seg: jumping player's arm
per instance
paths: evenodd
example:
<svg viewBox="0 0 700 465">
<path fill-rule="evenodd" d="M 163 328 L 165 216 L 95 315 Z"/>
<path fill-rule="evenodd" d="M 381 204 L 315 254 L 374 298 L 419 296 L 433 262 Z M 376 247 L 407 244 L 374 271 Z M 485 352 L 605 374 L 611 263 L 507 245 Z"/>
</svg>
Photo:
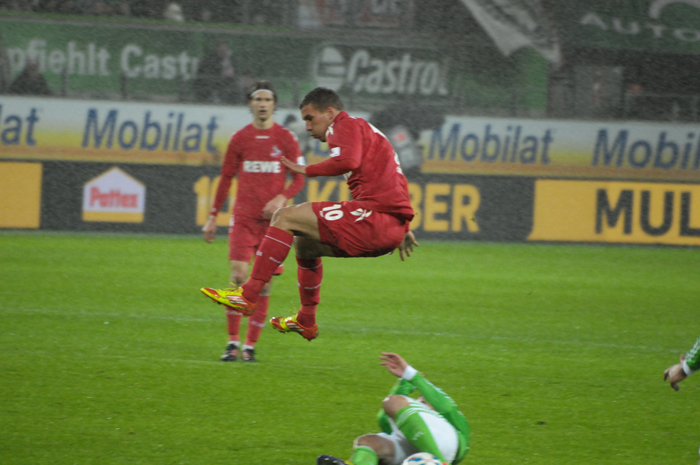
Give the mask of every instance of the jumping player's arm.
<svg viewBox="0 0 700 465">
<path fill-rule="evenodd" d="M 237 174 L 240 163 L 241 155 L 236 138 L 236 133 L 229 142 L 222 167 L 220 179 L 215 198 L 207 221 L 202 229 L 205 241 L 212 242 L 215 236 L 217 227 L 216 222 L 216 217 L 222 206 L 228 196 L 233 177 Z"/>
<path fill-rule="evenodd" d="M 304 186 L 305 178 L 303 174 L 295 171 L 288 168 L 291 174 L 292 180 L 290 184 L 286 187 L 284 191 L 269 201 L 264 207 L 262 213 L 264 217 L 271 218 L 276 210 L 283 207 L 288 199 L 292 198 L 298 194 Z M 286 143 L 283 149 L 283 154 L 282 163 L 284 164 L 285 160 L 296 160 L 296 165 L 304 168 L 304 160 L 296 138 L 290 131 L 289 133 L 289 139 Z"/>
<path fill-rule="evenodd" d="M 678 383 L 694 373 L 700 369 L 700 336 L 694 345 L 687 353 L 680 356 L 680 362 L 668 368 L 664 372 L 664 381 L 668 380 L 672 388 L 677 391 L 679 390 Z"/>
<path fill-rule="evenodd" d="M 347 120 L 342 124 L 338 125 L 334 123 L 329 130 L 329 134 L 326 139 L 328 143 L 330 151 L 330 157 L 322 162 L 304 167 L 297 168 L 298 172 L 308 177 L 327 176 L 336 176 L 344 174 L 353 170 L 360 166 L 362 159 L 362 134 L 359 126 Z M 290 167 L 289 160 L 282 162 L 290 169 L 295 170 Z"/>
<path fill-rule="evenodd" d="M 405 257 L 409 257 L 414 250 L 414 246 L 416 247 L 420 245 L 415 238 L 414 234 L 411 231 L 407 231 L 399 247 L 399 254 L 402 261 L 405 261 Z"/>
</svg>

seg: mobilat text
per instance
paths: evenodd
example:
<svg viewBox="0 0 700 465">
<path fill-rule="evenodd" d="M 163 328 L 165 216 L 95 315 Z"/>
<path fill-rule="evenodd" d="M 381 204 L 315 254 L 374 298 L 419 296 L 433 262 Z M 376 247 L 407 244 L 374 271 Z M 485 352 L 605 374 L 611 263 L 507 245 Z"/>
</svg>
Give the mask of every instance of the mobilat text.
<svg viewBox="0 0 700 465">
<path fill-rule="evenodd" d="M 110 76 L 113 70 L 110 64 L 112 56 L 106 47 L 99 46 L 95 41 L 83 44 L 73 41 L 68 41 L 65 48 L 47 49 L 47 41 L 40 39 L 34 39 L 28 42 L 26 49 L 11 47 L 7 49 L 13 72 L 18 74 L 26 65 L 27 60 L 35 60 L 39 66 L 39 71 L 59 74 L 64 73 L 72 75 Z M 129 78 L 162 79 L 171 80 L 177 78 L 185 80 L 191 79 L 196 75 L 199 58 L 190 56 L 186 50 L 175 54 L 160 54 L 148 53 L 142 46 L 132 43 L 124 46 L 119 53 L 119 71 Z"/>
<path fill-rule="evenodd" d="M 504 130 L 498 131 L 493 130 L 491 124 L 487 124 L 483 131 L 466 133 L 462 136 L 462 127 L 461 123 L 455 123 L 445 136 L 441 129 L 434 130 L 426 160 L 501 163 L 515 163 L 528 164 L 539 163 L 546 166 L 550 163 L 549 152 L 550 146 L 553 140 L 551 129 L 546 129 L 543 134 L 538 135 L 524 132 L 522 125 L 507 125 Z"/>
<path fill-rule="evenodd" d="M 153 118 L 151 111 L 146 111 L 142 120 L 120 119 L 118 110 L 114 109 L 108 111 L 105 117 L 101 119 L 97 109 L 88 109 L 81 147 L 103 148 L 110 149 L 116 144 L 119 149 L 126 150 L 137 149 L 151 151 L 159 150 L 166 151 L 201 152 L 218 153 L 213 143 L 217 128 L 216 117 L 212 116 L 206 125 L 195 122 L 186 122 L 184 113 L 169 112 L 164 121 Z"/>
<path fill-rule="evenodd" d="M 39 120 L 36 107 L 31 109 L 25 118 L 18 114 L 3 114 L 3 105 L 0 105 L 0 143 L 3 145 L 20 145 L 22 141 L 22 136 L 24 133 L 24 143 L 28 146 L 32 146 L 36 145 L 36 140 L 34 136 L 34 131 L 35 125 Z M 24 123 L 26 120 L 26 126 Z"/>
<path fill-rule="evenodd" d="M 619 167 L 626 166 L 638 169 L 652 168 L 668 170 L 673 169 L 687 170 L 692 169 L 697 171 L 700 167 L 700 140 L 697 133 L 693 132 L 687 133 L 685 141 L 672 140 L 665 131 L 661 131 L 654 140 L 636 139 L 631 139 L 628 130 L 620 130 L 613 138 L 608 134 L 608 130 L 602 128 L 598 133 L 591 161 L 591 166 L 612 166 Z"/>
</svg>

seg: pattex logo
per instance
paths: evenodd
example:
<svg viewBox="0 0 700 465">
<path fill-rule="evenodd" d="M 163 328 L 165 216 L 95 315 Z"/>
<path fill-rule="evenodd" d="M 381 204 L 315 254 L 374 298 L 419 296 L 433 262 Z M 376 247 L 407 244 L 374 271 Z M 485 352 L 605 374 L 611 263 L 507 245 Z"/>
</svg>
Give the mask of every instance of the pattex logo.
<svg viewBox="0 0 700 465">
<path fill-rule="evenodd" d="M 433 96 L 444 96 L 448 94 L 447 79 L 449 65 L 447 58 L 440 61 L 432 59 L 423 59 L 414 52 L 398 49 L 389 49 L 349 48 L 329 45 L 320 49 L 313 62 L 312 73 L 317 85 L 337 90 L 346 87 L 355 92 L 364 92 L 372 94 L 399 94 Z M 427 54 L 429 50 L 421 52 Z"/>
<path fill-rule="evenodd" d="M 142 183 L 118 168 L 115 167 L 86 183 L 83 188 L 83 221 L 93 222 L 141 223 L 144 219 L 146 188 Z"/>
</svg>

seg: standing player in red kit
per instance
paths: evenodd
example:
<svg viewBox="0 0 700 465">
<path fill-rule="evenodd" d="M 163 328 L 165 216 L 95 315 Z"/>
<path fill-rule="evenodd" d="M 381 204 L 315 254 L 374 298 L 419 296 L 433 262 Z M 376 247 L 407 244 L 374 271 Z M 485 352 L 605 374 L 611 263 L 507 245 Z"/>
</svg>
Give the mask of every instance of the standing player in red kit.
<svg viewBox="0 0 700 465">
<path fill-rule="evenodd" d="M 233 176 L 238 176 L 238 188 L 229 230 L 229 258 L 231 266 L 231 282 L 238 288 L 247 278 L 250 260 L 261 244 L 274 212 L 285 205 L 287 199 L 294 197 L 303 187 L 304 179 L 301 174 L 293 173 L 282 164 L 283 157 L 302 163 L 303 159 L 295 135 L 282 126 L 274 122 L 272 116 L 277 98 L 276 92 L 268 81 L 259 81 L 249 91 L 248 100 L 253 116 L 253 122 L 234 134 L 229 143 L 221 171 L 221 177 L 209 218 L 203 229 L 205 241 L 212 242 L 217 229 L 216 217 L 228 195 Z M 239 332 L 242 314 L 237 311 L 227 310 L 227 318 L 229 338 L 225 353 L 220 357 L 224 361 L 236 361 L 240 353 L 243 361 L 255 361 L 254 346 L 265 323 L 269 306 L 270 284 L 269 280 L 260 288 L 256 312 L 250 316 L 245 343 L 241 349 Z M 282 263 L 272 271 L 276 275 L 282 273 Z M 285 188 L 288 173 L 292 173 L 292 182 Z"/>
<path fill-rule="evenodd" d="M 239 288 L 218 289 L 203 288 L 202 292 L 215 301 L 244 314 L 253 314 L 260 303 L 261 292 L 270 280 L 277 266 L 283 262 L 294 242 L 298 267 L 298 280 L 302 307 L 296 315 L 289 317 L 274 317 L 269 321 L 279 332 L 297 332 L 309 341 L 317 337 L 316 310 L 320 300 L 320 288 L 323 275 L 321 257 L 374 257 L 390 253 L 398 248 L 403 261 L 418 243 L 408 227 L 415 213 L 411 207 L 407 180 L 403 174 L 392 146 L 383 134 L 363 119 L 350 117 L 345 111 L 339 96 L 331 89 L 317 88 L 307 94 L 300 104 L 301 113 L 307 129 L 313 137 L 328 143 L 331 158 L 318 164 L 304 166 L 286 158 L 282 162 L 291 171 L 308 177 L 345 175 L 354 200 L 339 202 L 316 202 L 281 208 L 275 212 L 270 226 L 260 247 L 249 279 Z"/>
</svg>

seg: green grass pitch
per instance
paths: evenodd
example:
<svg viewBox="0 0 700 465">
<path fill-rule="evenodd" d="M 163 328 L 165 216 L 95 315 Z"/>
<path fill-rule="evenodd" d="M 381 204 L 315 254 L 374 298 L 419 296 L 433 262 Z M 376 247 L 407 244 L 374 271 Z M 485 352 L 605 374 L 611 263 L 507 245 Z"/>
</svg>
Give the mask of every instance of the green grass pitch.
<svg viewBox="0 0 700 465">
<path fill-rule="evenodd" d="M 198 237 L 0 232 L 0 461 L 4 464 L 156 464 L 311 465 L 323 452 L 348 458 L 354 437 L 377 430 L 374 414 L 394 380 L 377 362 L 380 351 L 397 351 L 456 400 L 472 425 L 471 450 L 463 464 L 697 464 L 700 441 L 700 419 L 696 408 L 700 391 L 700 376 L 686 379 L 677 393 L 662 381 L 662 373 L 700 335 L 700 249 L 681 248 L 425 242 L 405 264 L 396 255 L 372 259 L 326 259 L 322 303 L 319 309 L 320 338 L 312 342 L 265 328 L 257 348 L 260 364 L 218 362 L 226 341 L 224 310 L 198 293 L 201 286 L 225 286 L 229 274 L 224 237 L 209 245 Z M 287 272 L 275 281 L 270 314 L 292 314 L 298 302 L 294 259 L 289 257 Z"/>
</svg>

